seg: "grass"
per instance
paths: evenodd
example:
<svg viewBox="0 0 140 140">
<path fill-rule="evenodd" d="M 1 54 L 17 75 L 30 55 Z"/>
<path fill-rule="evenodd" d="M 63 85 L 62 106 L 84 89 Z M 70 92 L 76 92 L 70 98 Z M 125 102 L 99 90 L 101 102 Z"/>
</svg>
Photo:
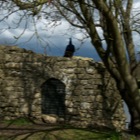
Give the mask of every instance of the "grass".
<svg viewBox="0 0 140 140">
<path fill-rule="evenodd" d="M 3 123 L 10 125 L 12 124 L 15 125 L 19 126 L 32 124 L 32 122 L 27 118 L 16 118 L 18 119 L 10 120 L 4 120 Z"/>
<path fill-rule="evenodd" d="M 7 136 L 0 135 L 0 140 L 123 140 L 120 133 L 112 131 L 103 132 L 99 131 L 91 130 L 77 128 L 72 128 L 68 126 L 59 126 L 61 127 L 52 128 L 45 130 L 40 130 L 36 132 L 32 132 L 23 134 L 22 135 L 10 136 L 10 138 L 7 134 Z M 32 124 L 30 120 L 26 118 L 18 118 L 18 119 L 6 121 L 4 121 L 4 123 L 9 125 L 10 124 L 19 126 L 30 125 L 32 126 Z M 126 140 L 135 140 L 134 136 L 129 139 Z M 33 126 L 34 128 L 34 125 Z"/>
<path fill-rule="evenodd" d="M 66 129 L 68 128 L 64 129 L 60 128 L 61 129 L 56 130 L 58 129 L 47 130 L 39 132 L 29 133 L 21 135 L 9 137 L 0 137 L 0 140 L 121 140 L 119 133 L 111 132 L 107 133 L 91 131 L 86 130 L 74 129 Z"/>
</svg>

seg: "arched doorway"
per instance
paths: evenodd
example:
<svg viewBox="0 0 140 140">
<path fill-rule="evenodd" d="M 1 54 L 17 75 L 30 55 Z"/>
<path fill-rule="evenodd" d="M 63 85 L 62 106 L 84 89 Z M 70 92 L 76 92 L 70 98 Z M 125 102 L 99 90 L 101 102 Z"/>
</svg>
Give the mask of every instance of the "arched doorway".
<svg viewBox="0 0 140 140">
<path fill-rule="evenodd" d="M 41 86 L 42 96 L 42 113 L 45 114 L 53 114 L 58 116 L 61 117 L 65 118 L 65 84 L 61 82 L 61 81 L 57 79 L 52 78 L 48 80 Z"/>
</svg>

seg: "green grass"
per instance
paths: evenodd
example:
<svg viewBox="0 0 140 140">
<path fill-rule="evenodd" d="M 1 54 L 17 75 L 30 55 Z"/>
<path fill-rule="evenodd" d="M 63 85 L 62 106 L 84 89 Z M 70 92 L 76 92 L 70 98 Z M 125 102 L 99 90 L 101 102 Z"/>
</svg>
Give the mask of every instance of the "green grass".
<svg viewBox="0 0 140 140">
<path fill-rule="evenodd" d="M 119 134 L 120 133 L 110 132 L 108 133 L 91 131 L 76 129 L 64 129 L 60 128 L 60 129 L 57 130 L 57 129 L 39 132 L 25 134 L 23 135 L 15 136 L 8 138 L 7 139 L 10 140 L 23 140 L 21 139 L 26 140 L 121 140 L 121 138 Z M 6 137 L 2 139 L 2 137 L 0 137 L 0 140 L 6 140 L 6 139 Z"/>
<path fill-rule="evenodd" d="M 124 140 L 119 133 L 113 132 L 100 132 L 92 131 L 94 132 L 90 131 L 77 129 L 63 129 L 53 130 L 53 129 L 51 130 L 38 132 L 23 134 L 24 135 L 12 136 L 13 137 L 0 136 L 0 140 Z M 126 139 L 129 140 L 135 140 L 135 138 L 133 137 L 128 138 L 130 139 Z"/>
<path fill-rule="evenodd" d="M 2 122 L 6 124 L 11 124 L 19 126 L 32 124 L 30 120 L 26 118 L 16 118 L 18 119 L 10 120 L 6 120 Z"/>
<path fill-rule="evenodd" d="M 53 127 L 46 130 L 42 130 L 35 132 L 28 133 L 20 135 L 10 137 L 6 136 L 0 135 L 0 140 L 123 140 L 120 133 L 112 131 L 100 132 L 102 131 L 91 130 L 76 128 L 75 128 L 65 125 L 66 126 L 62 126 L 54 127 L 53 129 Z M 25 125 L 31 125 L 32 127 L 32 124 L 30 120 L 26 118 L 18 118 L 14 120 L 4 121 L 3 123 L 10 125 L 12 124 L 13 125 L 21 126 L 21 127 Z M 134 140 L 136 139 L 132 136 L 129 140 Z M 33 126 L 34 128 L 34 125 Z"/>
</svg>

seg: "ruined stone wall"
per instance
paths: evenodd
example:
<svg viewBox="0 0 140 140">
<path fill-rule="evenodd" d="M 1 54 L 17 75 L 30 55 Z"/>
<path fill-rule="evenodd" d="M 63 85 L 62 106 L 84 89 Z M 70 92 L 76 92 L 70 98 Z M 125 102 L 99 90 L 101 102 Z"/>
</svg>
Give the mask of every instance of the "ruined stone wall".
<svg viewBox="0 0 140 140">
<path fill-rule="evenodd" d="M 87 58 L 75 57 L 71 58 L 57 57 L 50 57 L 34 53 L 30 51 L 16 47 L 10 47 L 0 46 L 0 119 L 13 119 L 17 117 L 30 117 L 45 121 L 51 119 L 51 117 L 56 121 L 66 121 L 66 122 L 77 126 L 88 127 L 103 126 L 111 128 L 123 129 L 125 125 L 125 118 L 122 101 L 119 95 L 114 81 L 104 67 L 102 63 L 95 62 L 91 59 Z M 43 114 L 42 109 L 45 102 L 43 96 L 44 89 L 48 92 L 50 88 L 48 83 L 45 88 L 45 83 L 50 79 L 56 79 L 62 82 L 65 86 L 64 92 L 65 92 L 64 104 L 66 109 L 65 110 L 65 117 L 61 117 L 56 114 Z M 53 92 L 49 93 L 59 92 L 54 88 L 52 88 Z M 46 97 L 51 96 L 46 93 Z M 57 100 L 57 96 L 55 100 Z"/>
</svg>

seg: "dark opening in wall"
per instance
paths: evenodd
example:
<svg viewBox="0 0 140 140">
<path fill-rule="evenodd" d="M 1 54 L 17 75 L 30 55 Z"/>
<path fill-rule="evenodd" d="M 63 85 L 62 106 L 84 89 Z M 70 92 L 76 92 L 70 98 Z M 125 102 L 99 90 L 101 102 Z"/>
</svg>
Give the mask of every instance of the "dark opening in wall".
<svg viewBox="0 0 140 140">
<path fill-rule="evenodd" d="M 57 115 L 57 116 L 65 118 L 65 84 L 61 82 L 61 81 L 57 79 L 52 78 L 48 80 L 41 86 L 42 94 L 42 113 L 45 114 L 50 114 Z"/>
</svg>

